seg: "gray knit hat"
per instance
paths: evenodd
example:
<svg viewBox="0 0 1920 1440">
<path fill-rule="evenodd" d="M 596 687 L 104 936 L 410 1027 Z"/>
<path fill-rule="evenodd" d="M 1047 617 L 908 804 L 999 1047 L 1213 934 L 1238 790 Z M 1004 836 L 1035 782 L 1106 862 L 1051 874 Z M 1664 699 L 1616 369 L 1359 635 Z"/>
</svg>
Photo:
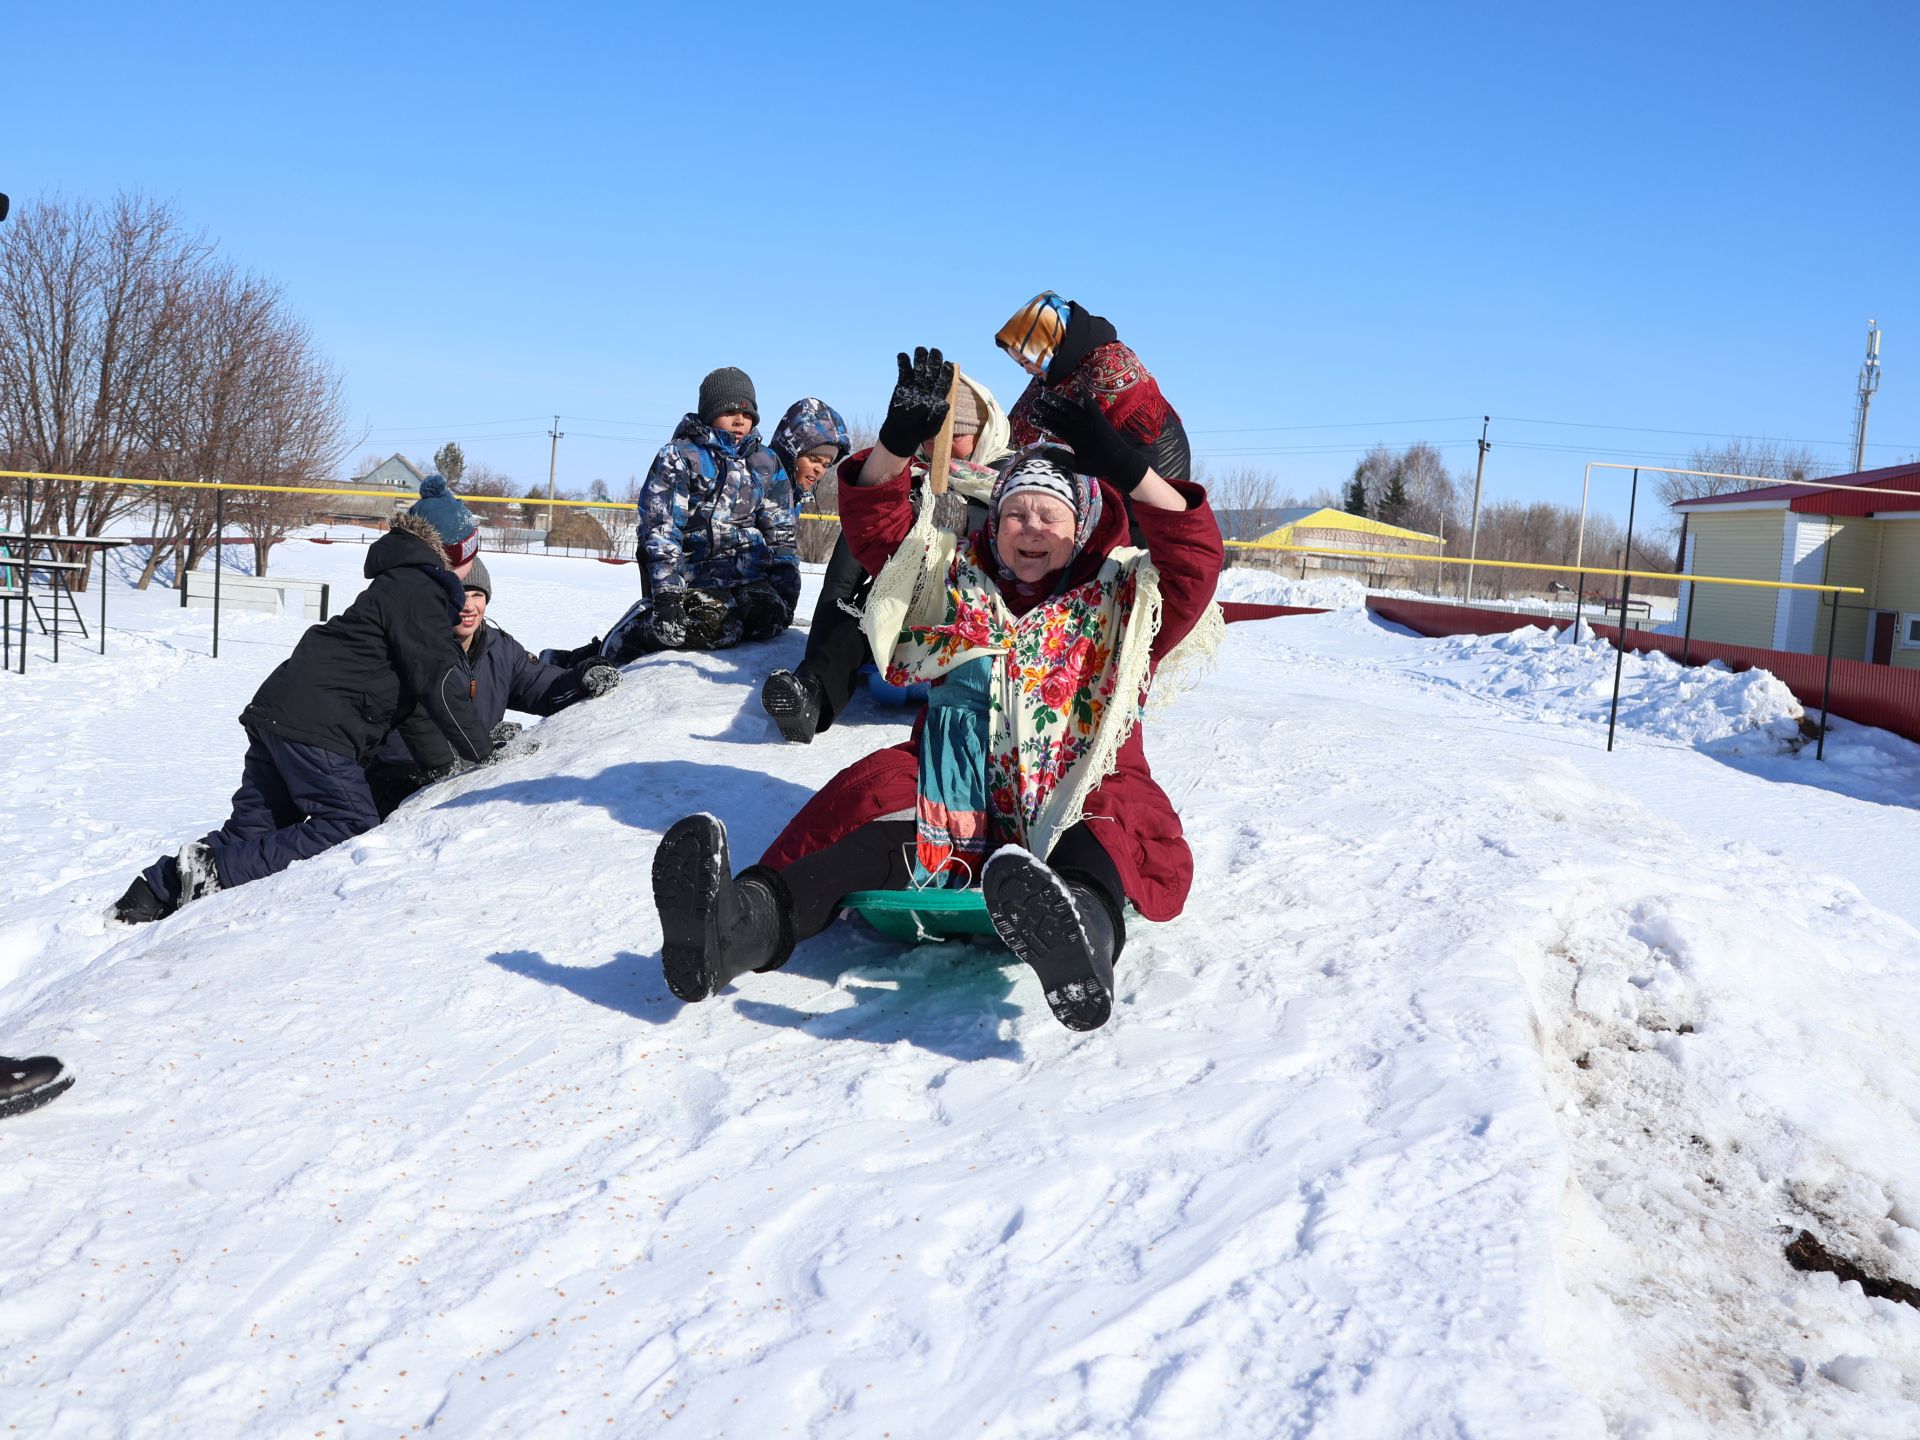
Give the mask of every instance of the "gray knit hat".
<svg viewBox="0 0 1920 1440">
<path fill-rule="evenodd" d="M 756 425 L 760 419 L 753 382 L 745 372 L 735 367 L 721 367 L 710 372 L 702 381 L 699 390 L 697 417 L 702 423 L 710 425 L 728 410 L 743 410 Z"/>
<path fill-rule="evenodd" d="M 493 595 L 493 588 L 489 572 L 483 560 L 476 556 L 467 575 L 462 582 L 463 589 L 476 590 L 485 595 L 490 603 Z"/>
</svg>

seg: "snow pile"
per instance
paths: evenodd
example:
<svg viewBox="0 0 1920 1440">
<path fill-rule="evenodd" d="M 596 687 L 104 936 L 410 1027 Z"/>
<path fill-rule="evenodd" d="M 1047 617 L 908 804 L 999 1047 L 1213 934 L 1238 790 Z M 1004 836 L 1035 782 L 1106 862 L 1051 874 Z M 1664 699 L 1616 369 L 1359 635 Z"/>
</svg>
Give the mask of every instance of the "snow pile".
<svg viewBox="0 0 1920 1440">
<path fill-rule="evenodd" d="M 1290 579 L 1273 571 L 1240 565 L 1224 571 L 1217 593 L 1219 600 L 1335 610 L 1364 608 L 1368 591 L 1359 581 L 1343 576 L 1319 576 L 1309 579 Z"/>
<path fill-rule="evenodd" d="M 353 844 L 134 932 L 99 919 L 134 869 L 223 815 L 245 739 L 232 717 L 301 631 L 280 616 L 229 616 L 213 662 L 206 613 L 116 591 L 110 649 L 1 679 L 0 1047 L 56 1051 L 81 1077 L 51 1108 L 0 1126 L 0 1415 L 24 1434 L 886 1435 L 1091 1436 L 1907 1436 L 1920 1432 L 1920 1310 L 1786 1260 L 1801 1228 L 1870 1275 L 1920 1283 L 1920 892 L 1920 747 L 1851 729 L 1829 743 L 1855 767 L 1694 748 L 1786 720 L 1760 681 L 1696 671 L 1698 723 L 1677 713 L 1673 677 L 1646 662 L 1616 754 L 1603 749 L 1612 652 L 1535 636 L 1428 642 L 1353 610 L 1232 627 L 1219 670 L 1147 727 L 1155 771 L 1183 816 L 1199 881 L 1178 921 L 1130 926 L 1113 1022 L 1085 1036 L 1054 1023 L 1031 975 L 982 946 L 901 948 L 843 925 L 697 1007 L 665 991 L 647 878 L 658 834 L 691 809 L 722 815 L 743 866 L 827 775 L 907 731 L 903 714 L 858 705 L 809 747 L 780 746 L 755 697 L 761 675 L 798 659 L 803 639 L 640 662 L 613 695 L 531 726 L 523 754 L 437 787 Z M 632 599 L 632 568 L 502 554 L 491 615 L 533 646 L 584 640 Z M 351 594 L 362 549 L 333 546 L 296 567 Z"/>
<path fill-rule="evenodd" d="M 1691 745 L 1725 744 L 1732 753 L 1774 753 L 1800 744 L 1803 708 L 1784 683 L 1767 671 L 1754 669 L 1734 674 L 1719 660 L 1705 666 L 1684 667 L 1660 652 L 1627 652 L 1623 664 L 1615 647 L 1583 624 L 1577 641 L 1571 632 L 1529 627 L 1503 634 L 1453 637 L 1433 642 L 1435 654 L 1426 667 L 1548 720 L 1607 723 L 1617 666 L 1620 673 L 1619 723 L 1649 736 Z"/>
</svg>

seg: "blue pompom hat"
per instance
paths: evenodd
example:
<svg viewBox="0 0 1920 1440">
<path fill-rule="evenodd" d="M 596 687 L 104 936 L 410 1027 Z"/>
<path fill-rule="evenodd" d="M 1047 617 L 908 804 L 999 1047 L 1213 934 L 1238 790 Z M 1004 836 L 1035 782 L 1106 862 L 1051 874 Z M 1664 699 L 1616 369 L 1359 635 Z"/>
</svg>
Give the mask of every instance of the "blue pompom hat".
<svg viewBox="0 0 1920 1440">
<path fill-rule="evenodd" d="M 475 558 L 480 550 L 479 526 L 476 517 L 450 489 L 443 475 L 434 472 L 424 478 L 420 487 L 420 498 L 411 508 L 409 513 L 419 516 L 433 526 L 440 537 L 450 565 L 456 567 Z"/>
</svg>

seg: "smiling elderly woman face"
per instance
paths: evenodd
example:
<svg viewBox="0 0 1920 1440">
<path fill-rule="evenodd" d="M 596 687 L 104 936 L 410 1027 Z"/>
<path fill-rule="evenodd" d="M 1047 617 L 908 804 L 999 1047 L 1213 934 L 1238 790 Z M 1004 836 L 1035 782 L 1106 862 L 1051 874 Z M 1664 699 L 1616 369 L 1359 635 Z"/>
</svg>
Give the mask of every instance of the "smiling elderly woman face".
<svg viewBox="0 0 1920 1440">
<path fill-rule="evenodd" d="M 1076 517 L 1070 506 L 1054 496 L 1028 490 L 1007 499 L 999 511 L 997 546 L 1001 560 L 1023 584 L 1031 584 L 1064 567 L 1072 557 Z"/>
</svg>

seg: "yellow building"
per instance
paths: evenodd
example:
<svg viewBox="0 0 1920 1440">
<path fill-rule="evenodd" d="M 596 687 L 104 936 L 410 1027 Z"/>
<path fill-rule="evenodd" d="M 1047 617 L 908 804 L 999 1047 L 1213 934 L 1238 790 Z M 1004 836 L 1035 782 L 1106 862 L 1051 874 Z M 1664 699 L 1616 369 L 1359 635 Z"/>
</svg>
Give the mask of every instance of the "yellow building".
<svg viewBox="0 0 1920 1440">
<path fill-rule="evenodd" d="M 1829 623 L 1833 621 L 1836 657 L 1920 670 L 1920 463 L 1834 477 L 1830 484 L 1872 487 L 1883 494 L 1783 485 L 1681 501 L 1674 508 L 1683 515 L 1683 572 L 1690 574 L 1862 587 L 1864 596 L 1843 596 L 1836 621 L 1828 597 L 1815 592 L 1682 584 L 1678 613 L 1684 620 L 1692 603 L 1692 635 L 1703 640 L 1810 654 L 1825 652 Z"/>
<path fill-rule="evenodd" d="M 1406 585 L 1414 580 L 1413 562 L 1442 554 L 1445 542 L 1439 537 L 1350 514 L 1332 507 L 1295 507 L 1271 513 L 1265 517 L 1270 527 L 1253 542 L 1261 546 L 1299 546 L 1395 553 L 1405 559 L 1357 558 L 1276 550 L 1269 559 L 1256 550 L 1241 551 L 1236 558 L 1257 558 L 1282 568 L 1296 567 L 1300 579 L 1318 573 L 1347 574 L 1371 587 Z"/>
</svg>

